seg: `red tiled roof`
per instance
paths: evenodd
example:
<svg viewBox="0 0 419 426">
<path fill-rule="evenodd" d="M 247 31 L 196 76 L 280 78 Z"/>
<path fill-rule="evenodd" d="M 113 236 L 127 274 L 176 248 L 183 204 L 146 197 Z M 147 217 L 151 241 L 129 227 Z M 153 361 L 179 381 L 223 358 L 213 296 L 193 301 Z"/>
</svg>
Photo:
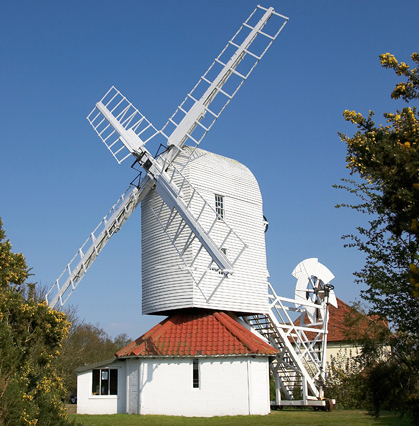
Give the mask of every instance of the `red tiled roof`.
<svg viewBox="0 0 419 426">
<path fill-rule="evenodd" d="M 338 304 L 338 309 L 331 305 L 329 305 L 329 315 L 328 330 L 328 334 L 327 338 L 328 342 L 334 342 L 345 341 L 349 340 L 348 335 L 349 327 L 347 323 L 348 317 L 353 313 L 353 309 L 343 301 L 337 298 Z"/>
<path fill-rule="evenodd" d="M 246 355 L 250 354 L 273 355 L 279 352 L 224 312 L 214 312 L 206 310 L 187 310 L 171 316 L 161 322 L 146 333 L 116 353 L 116 357 L 135 356 L 185 356 L 208 355 Z"/>
<path fill-rule="evenodd" d="M 366 334 L 373 338 L 372 334 L 378 332 L 371 326 L 374 322 L 381 327 L 388 327 L 386 322 L 375 317 L 366 315 L 356 310 L 341 300 L 337 298 L 338 308 L 336 308 L 329 304 L 329 317 L 327 342 L 360 341 Z M 306 317 L 304 322 L 308 323 L 308 318 Z M 310 339 L 310 334 L 308 331 L 307 335 Z"/>
<path fill-rule="evenodd" d="M 387 322 L 374 316 L 370 316 L 358 311 L 338 298 L 338 309 L 330 305 L 329 310 L 328 335 L 327 339 L 328 342 L 351 341 L 355 341 L 363 339 L 367 335 L 371 338 L 377 336 L 377 332 L 384 327 L 388 328 Z M 378 325 L 378 328 L 371 327 L 375 324 Z"/>
</svg>

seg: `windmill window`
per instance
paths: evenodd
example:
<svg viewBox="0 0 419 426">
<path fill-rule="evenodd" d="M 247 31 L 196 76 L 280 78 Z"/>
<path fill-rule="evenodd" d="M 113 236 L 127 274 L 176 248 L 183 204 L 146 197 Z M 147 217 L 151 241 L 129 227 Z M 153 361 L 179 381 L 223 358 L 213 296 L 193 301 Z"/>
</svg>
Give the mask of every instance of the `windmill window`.
<svg viewBox="0 0 419 426">
<path fill-rule="evenodd" d="M 193 388 L 198 388 L 200 387 L 199 368 L 199 359 L 195 358 L 193 360 Z"/>
<path fill-rule="evenodd" d="M 224 197 L 221 195 L 215 194 L 215 209 L 219 220 L 223 219 L 225 215 L 224 204 Z"/>
<path fill-rule="evenodd" d="M 117 369 L 107 369 L 94 369 L 92 372 L 92 395 L 117 395 L 118 371 Z"/>
</svg>

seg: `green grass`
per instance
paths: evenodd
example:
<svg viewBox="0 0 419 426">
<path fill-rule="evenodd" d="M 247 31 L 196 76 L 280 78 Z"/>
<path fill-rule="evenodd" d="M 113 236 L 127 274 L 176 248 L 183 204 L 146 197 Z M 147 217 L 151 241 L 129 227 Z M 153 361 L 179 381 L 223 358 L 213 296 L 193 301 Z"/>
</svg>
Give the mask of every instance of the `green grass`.
<svg viewBox="0 0 419 426">
<path fill-rule="evenodd" d="M 276 411 L 267 416 L 239 416 L 223 417 L 201 418 L 197 417 L 157 416 L 148 415 L 144 416 L 122 414 L 110 415 L 69 415 L 70 418 L 75 420 L 83 425 L 94 426 L 121 426 L 141 425 L 166 426 L 186 425 L 201 426 L 231 426 L 235 425 L 244 426 L 271 426 L 269 425 L 294 426 L 325 426 L 330 425 L 337 426 L 341 425 L 348 426 L 356 425 L 393 426 L 408 426 L 409 422 L 405 417 L 401 418 L 396 414 L 388 413 L 384 413 L 377 419 L 373 418 L 363 411 L 341 410 L 335 410 L 331 412 L 317 412 L 309 410 L 290 410 Z"/>
</svg>

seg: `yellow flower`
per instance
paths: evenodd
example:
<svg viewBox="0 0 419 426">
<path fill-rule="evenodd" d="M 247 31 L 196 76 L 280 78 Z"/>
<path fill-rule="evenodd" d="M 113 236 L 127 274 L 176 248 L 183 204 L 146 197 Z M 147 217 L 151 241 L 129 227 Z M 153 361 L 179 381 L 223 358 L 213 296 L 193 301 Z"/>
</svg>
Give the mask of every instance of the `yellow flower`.
<svg viewBox="0 0 419 426">
<path fill-rule="evenodd" d="M 380 60 L 382 65 L 385 65 L 394 66 L 398 64 L 398 62 L 394 56 L 389 53 L 385 53 L 385 54 L 380 55 Z"/>
</svg>

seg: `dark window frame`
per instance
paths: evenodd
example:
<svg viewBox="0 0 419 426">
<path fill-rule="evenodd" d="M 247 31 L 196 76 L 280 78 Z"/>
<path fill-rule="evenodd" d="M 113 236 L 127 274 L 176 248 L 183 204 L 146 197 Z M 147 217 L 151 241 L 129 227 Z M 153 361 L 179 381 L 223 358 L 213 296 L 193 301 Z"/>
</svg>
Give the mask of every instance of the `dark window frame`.
<svg viewBox="0 0 419 426">
<path fill-rule="evenodd" d="M 110 368 L 103 368 L 101 369 L 92 369 L 92 395 L 99 396 L 118 396 L 118 369 Z"/>
<path fill-rule="evenodd" d="M 193 377 L 192 384 L 194 389 L 199 389 L 200 387 L 200 375 L 199 364 L 199 360 L 198 358 L 194 358 L 193 361 Z"/>
</svg>

